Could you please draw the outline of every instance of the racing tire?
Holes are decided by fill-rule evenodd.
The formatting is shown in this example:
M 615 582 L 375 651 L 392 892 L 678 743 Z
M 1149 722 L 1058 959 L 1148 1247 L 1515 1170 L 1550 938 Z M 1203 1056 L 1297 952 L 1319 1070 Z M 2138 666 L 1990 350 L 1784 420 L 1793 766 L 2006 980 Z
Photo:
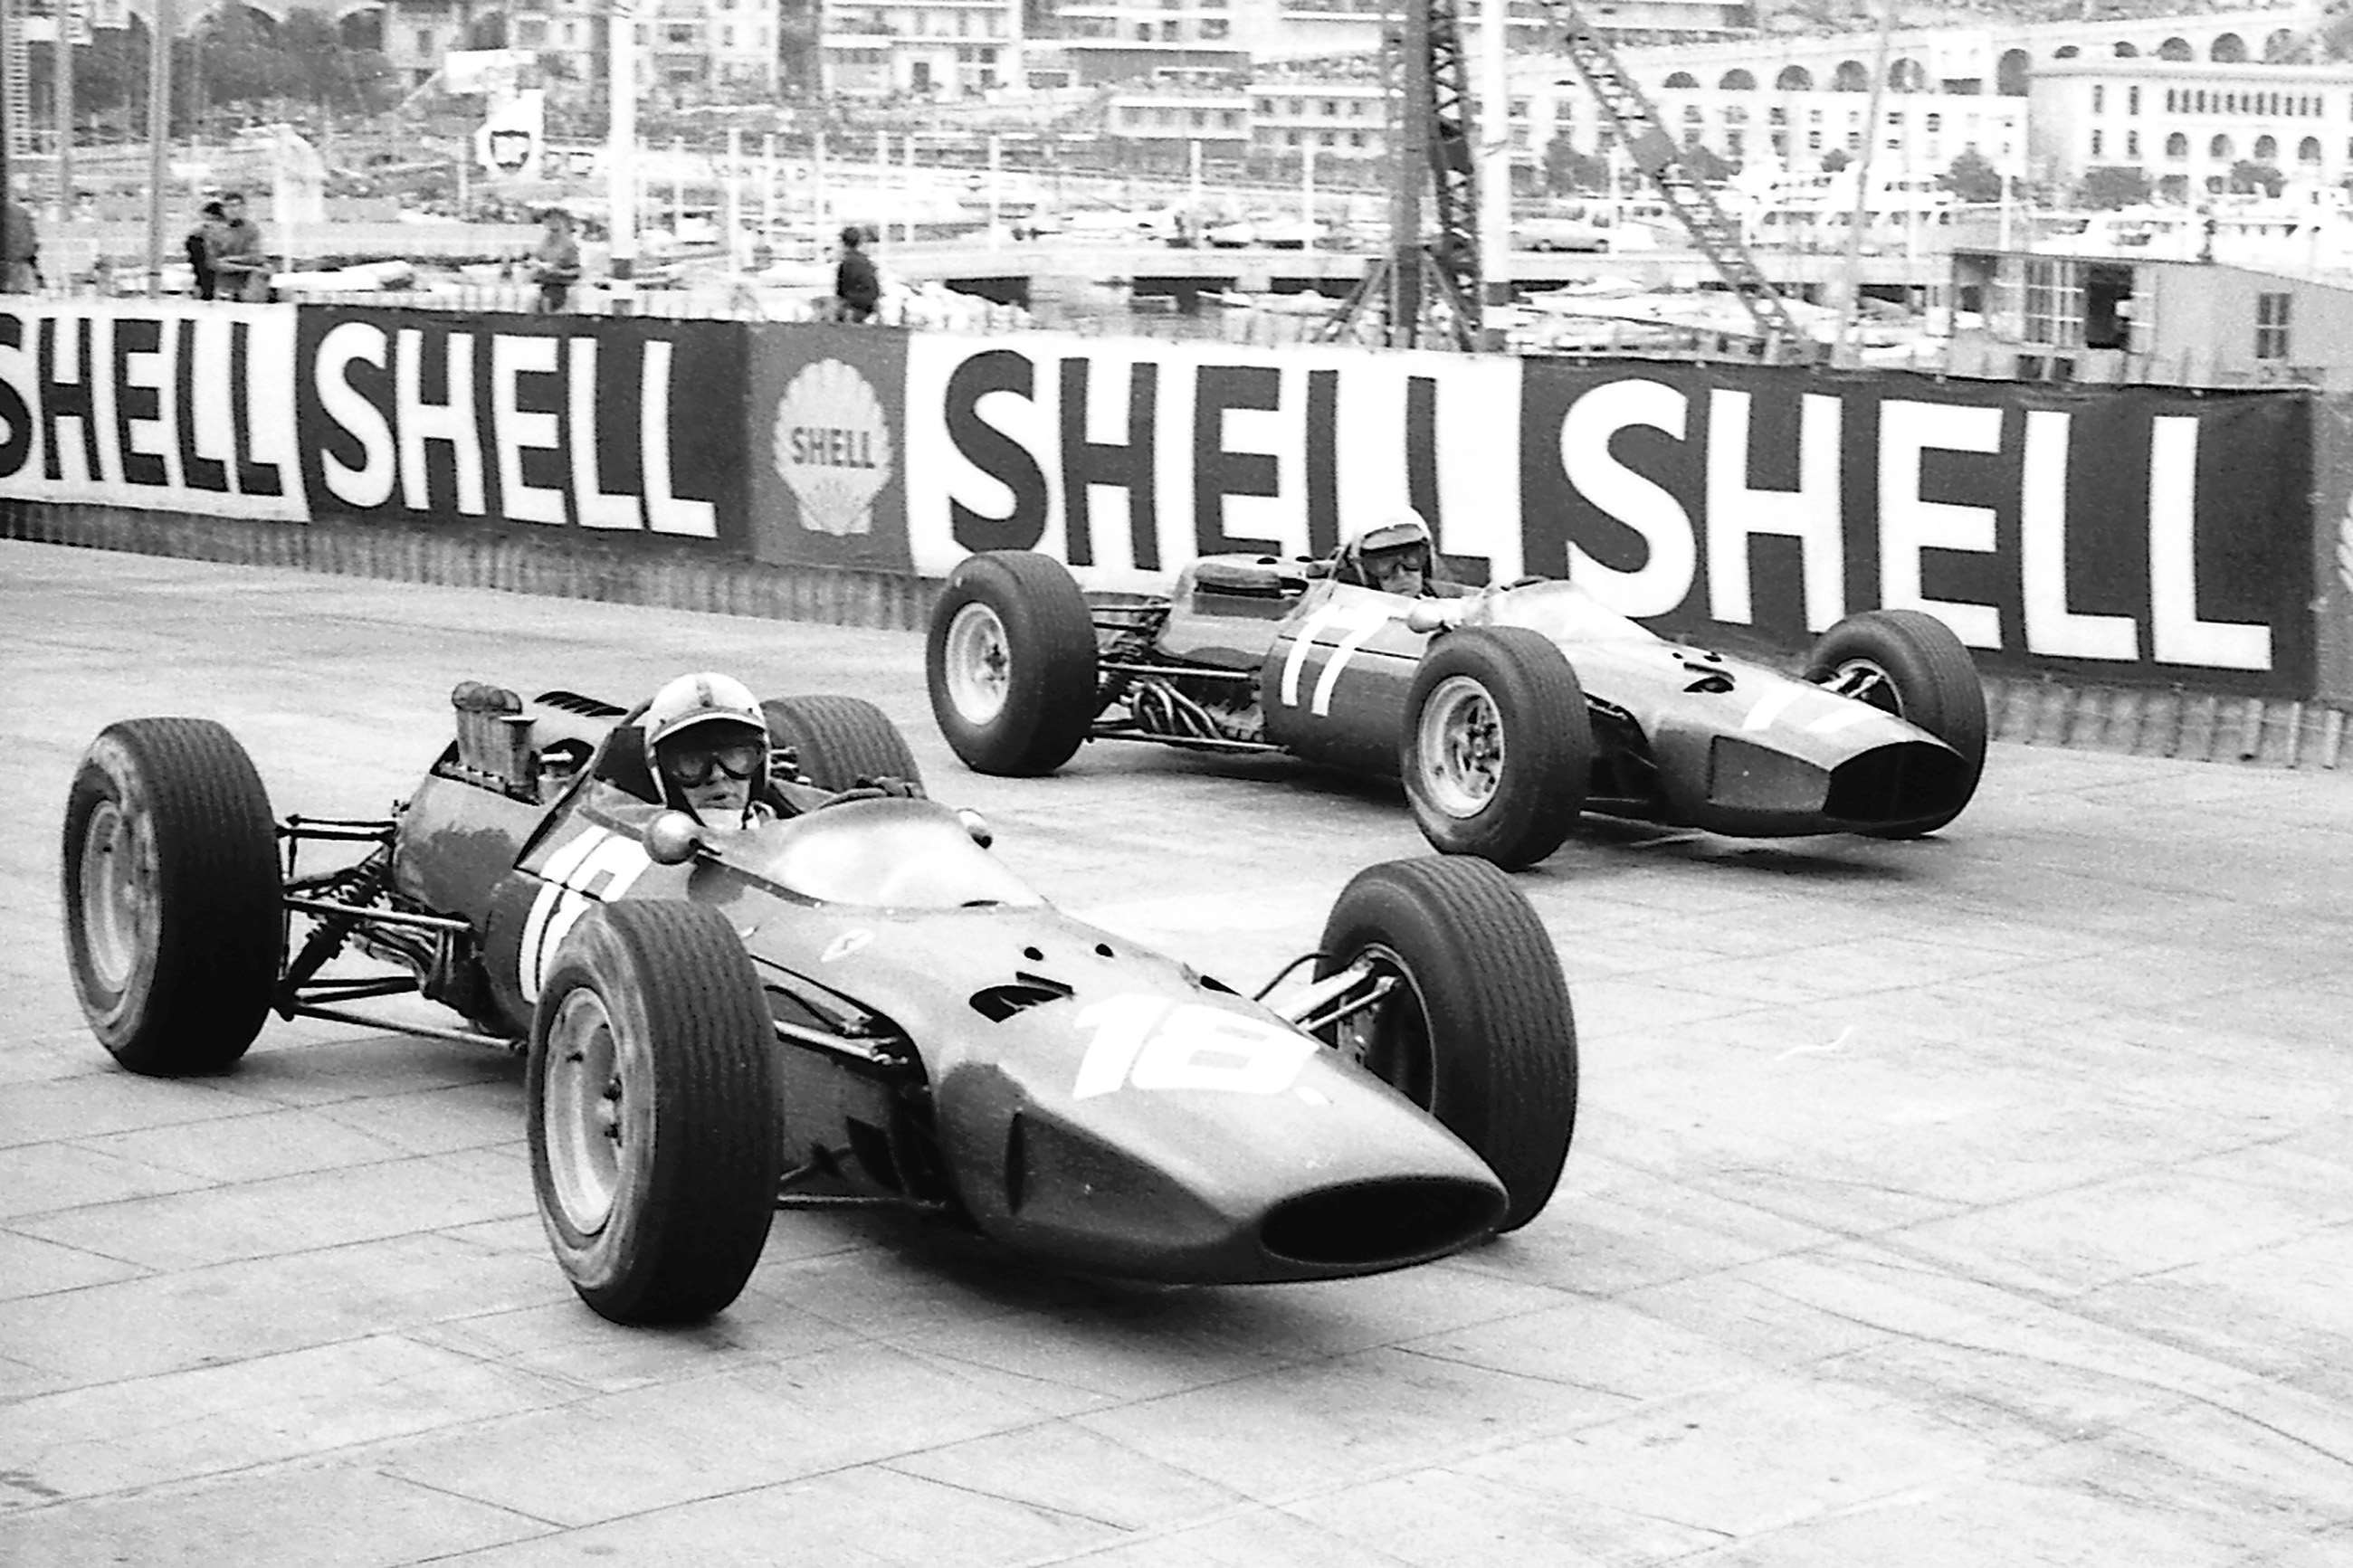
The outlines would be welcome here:
M 1086 601 L 1065 565 L 1039 552 L 1005 551 L 976 553 L 956 565 L 931 616 L 926 646 L 927 682 L 935 720 L 952 749 L 965 764 L 981 773 L 1015 776 L 1048 774 L 1069 760 L 1087 738 L 1099 708 L 1097 641 Z
M 1318 945 L 1317 976 L 1333 974 L 1362 960 L 1398 982 L 1386 998 L 1333 1026 L 1327 1038 L 1437 1119 L 1482 1159 L 1503 1183 L 1509 1199 L 1498 1231 L 1514 1231 L 1536 1217 L 1556 1190 L 1572 1141 L 1577 1100 L 1578 1058 L 1573 1008 L 1556 950 L 1528 900 L 1503 871 L 1477 858 L 1429 858 L 1377 863 L 1356 874 L 1335 902 Z
M 1444 854 L 1474 856 L 1511 870 L 1535 865 L 1556 850 L 1579 816 L 1591 783 L 1594 742 L 1586 699 L 1575 670 L 1556 643 L 1531 629 L 1472 626 L 1440 637 L 1421 660 L 1406 700 L 1399 765 L 1412 815 L 1429 842 Z
M 537 1207 L 556 1260 L 581 1299 L 602 1317 L 622 1324 L 691 1323 L 720 1312 L 736 1299 L 763 1251 L 779 1189 L 783 1154 L 771 1015 L 740 937 L 717 909 L 681 900 L 598 903 L 565 937 L 534 1012 L 525 1077 L 528 1140 Z
M 1950 811 L 1898 826 L 1862 830 L 1872 837 L 1913 837 L 1938 830 L 1966 810 L 1983 772 L 1989 724 L 1984 689 L 1968 648 L 1944 621 L 1921 610 L 1898 608 L 1862 611 L 1843 618 L 1818 639 L 1809 656 L 1804 679 L 1892 713 L 1942 740 L 1963 758 L 1965 784 Z
M 149 1076 L 176 1077 L 226 1071 L 244 1055 L 268 1016 L 283 952 L 284 929 L 274 820 L 266 788 L 245 749 L 224 726 L 208 720 L 163 716 L 111 723 L 90 743 L 70 784 L 62 840 L 63 906 L 71 983 L 94 1034 L 124 1068 Z
M 802 773 L 817 787 L 837 792 L 853 788 L 860 779 L 899 778 L 922 790 L 921 770 L 900 728 L 880 708 L 863 699 L 846 696 L 818 695 L 771 699 L 761 703 L 774 744 L 794 750 Z

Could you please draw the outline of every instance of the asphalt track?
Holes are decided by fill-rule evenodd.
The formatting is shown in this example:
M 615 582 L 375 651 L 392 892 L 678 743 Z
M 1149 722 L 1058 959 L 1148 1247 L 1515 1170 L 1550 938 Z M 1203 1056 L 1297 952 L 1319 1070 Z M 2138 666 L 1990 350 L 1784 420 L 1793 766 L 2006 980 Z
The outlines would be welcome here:
M 1554 1205 L 1520 1235 L 1436 1267 L 1324 1287 L 1165 1289 L 1038 1275 L 934 1226 L 876 1214 L 782 1214 L 754 1285 L 733 1310 L 695 1331 L 625 1331 L 580 1307 L 548 1260 L 528 1195 L 517 1066 L 472 1048 L 311 1026 L 274 1027 L 233 1077 L 158 1083 L 117 1071 L 83 1029 L 64 974 L 56 890 L 58 820 L 79 748 L 112 718 L 182 711 L 223 719 L 253 751 L 281 813 L 382 811 L 447 738 L 448 687 L 468 677 L 633 697 L 683 668 L 732 669 L 760 689 L 864 693 L 902 721 L 937 795 L 988 813 L 1004 858 L 1060 903 L 1250 984 L 1314 941 L 1327 903 L 1358 866 L 1423 848 L 1394 795 L 1275 766 L 1093 748 L 1057 780 L 993 781 L 957 767 L 929 723 L 917 637 L 7 543 L 0 552 L 0 1563 L 341 1563 L 1186 1564 L 2251 1564 L 2306 1568 L 2353 1562 L 2353 1163 L 2345 1021 L 2353 1002 L 2353 777 L 1997 745 L 1978 805 L 1936 840 L 1754 844 L 1598 826 L 1523 882 L 1558 941 L 1579 1008 L 1587 1088 L 1577 1147 Z

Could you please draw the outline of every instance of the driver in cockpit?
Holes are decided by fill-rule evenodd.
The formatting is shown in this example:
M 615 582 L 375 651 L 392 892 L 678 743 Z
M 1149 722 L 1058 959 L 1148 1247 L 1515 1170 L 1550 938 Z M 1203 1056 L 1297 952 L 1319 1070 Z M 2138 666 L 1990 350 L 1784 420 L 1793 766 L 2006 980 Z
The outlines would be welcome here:
M 1417 510 L 1409 507 L 1392 513 L 1357 532 L 1341 546 L 1332 565 L 1332 574 L 1338 582 L 1412 597 L 1459 597 L 1468 592 L 1463 586 L 1445 581 L 1438 575 L 1434 539 L 1429 525 Z
M 659 689 L 642 717 L 652 769 L 665 805 L 689 813 L 708 826 L 739 830 L 777 817 L 776 809 L 760 796 L 766 793 L 770 764 L 770 736 L 760 703 L 744 684 L 723 674 L 702 672 L 680 676 Z

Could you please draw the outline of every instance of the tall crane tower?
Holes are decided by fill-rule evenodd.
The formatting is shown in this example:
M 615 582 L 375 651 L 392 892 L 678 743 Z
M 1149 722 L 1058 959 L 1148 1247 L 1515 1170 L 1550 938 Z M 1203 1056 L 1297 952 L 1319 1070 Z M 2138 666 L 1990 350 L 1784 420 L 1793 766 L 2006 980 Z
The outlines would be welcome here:
M 1377 322 L 1392 346 L 1471 346 L 1478 340 L 1481 269 L 1472 121 L 1456 0 L 1404 0 L 1404 23 L 1396 34 L 1393 146 L 1397 151 L 1388 247 L 1324 329 L 1326 339 L 1359 335 Z M 1749 315 L 1767 361 L 1810 357 L 1812 346 L 1705 183 L 1683 160 L 1682 147 L 1605 38 L 1571 0 L 1535 0 L 1561 28 L 1564 47 L 1601 109 L 1612 132 Z M 1425 240 L 1421 213 L 1425 190 L 1435 195 L 1434 237 Z

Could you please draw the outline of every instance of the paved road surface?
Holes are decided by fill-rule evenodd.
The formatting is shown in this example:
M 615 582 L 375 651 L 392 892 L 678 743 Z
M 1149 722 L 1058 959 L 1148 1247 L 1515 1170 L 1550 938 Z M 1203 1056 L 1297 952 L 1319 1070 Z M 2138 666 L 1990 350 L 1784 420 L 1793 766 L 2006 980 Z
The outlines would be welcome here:
M 934 1227 L 874 1215 L 784 1214 L 752 1289 L 732 1312 L 691 1332 L 616 1330 L 578 1305 L 547 1258 L 530 1204 L 516 1065 L 469 1048 L 312 1026 L 274 1028 L 234 1077 L 170 1084 L 116 1071 L 83 1029 L 64 976 L 55 894 L 58 817 L 78 751 L 104 721 L 153 711 L 216 715 L 253 750 L 280 811 L 381 811 L 445 740 L 448 686 L 468 676 L 633 697 L 681 668 L 729 668 L 759 688 L 868 693 L 903 721 L 937 793 L 989 813 L 1005 858 L 1061 903 L 1250 984 L 1314 940 L 1327 902 L 1360 864 L 1421 849 L 1396 798 L 1277 767 L 1093 750 L 1063 779 L 1010 783 L 965 774 L 929 725 L 914 637 L 0 543 L 0 899 L 11 912 L 0 977 L 0 1563 L 534 1564 L 585 1561 L 943 1565 L 1451 1564 L 2325 1564 L 2353 1561 L 2353 1158 L 2344 1021 L 2353 1004 L 2353 777 L 1998 746 L 1978 805 L 1935 842 L 1752 845 L 1599 827 L 1523 881 L 1560 943 L 1579 1007 L 1588 1088 L 1578 1142 L 1554 1205 L 1521 1235 L 1451 1262 L 1367 1281 L 1252 1289 L 1155 1289 L 1033 1275 Z

